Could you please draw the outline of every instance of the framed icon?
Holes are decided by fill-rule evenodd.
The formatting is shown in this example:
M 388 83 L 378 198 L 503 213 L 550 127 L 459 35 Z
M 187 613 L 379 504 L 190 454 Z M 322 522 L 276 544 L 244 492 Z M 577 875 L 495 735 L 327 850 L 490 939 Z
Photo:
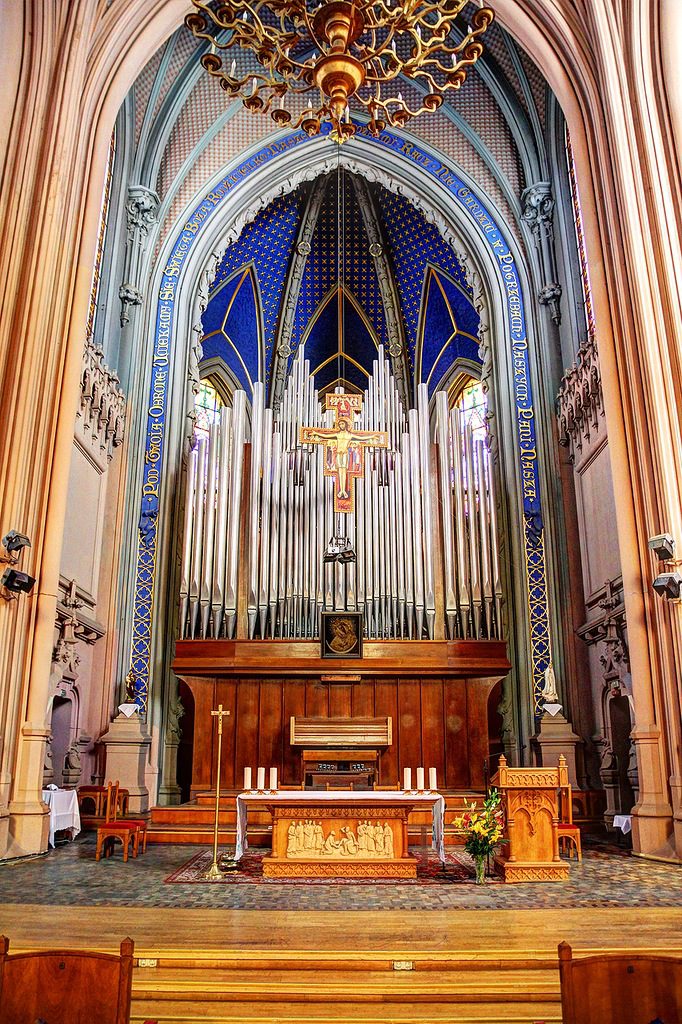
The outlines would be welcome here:
M 363 617 L 361 612 L 335 611 L 321 612 L 321 658 L 347 659 L 362 658 L 362 647 Z

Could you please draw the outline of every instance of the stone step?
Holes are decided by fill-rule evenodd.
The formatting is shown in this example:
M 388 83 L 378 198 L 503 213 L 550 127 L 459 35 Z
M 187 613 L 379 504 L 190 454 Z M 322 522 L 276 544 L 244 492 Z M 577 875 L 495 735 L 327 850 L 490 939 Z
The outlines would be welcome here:
M 196 1021 L 206 1024 L 295 1024 L 439 1024 L 473 1022 L 496 1024 L 559 1024 L 561 1017 L 557 960 L 537 958 L 477 958 L 434 962 L 426 959 L 410 961 L 414 970 L 395 970 L 393 961 L 381 959 L 382 954 L 369 955 L 348 963 L 312 959 L 307 961 L 268 958 L 231 963 L 219 960 L 204 961 L 189 967 L 187 959 L 173 964 L 164 958 L 154 967 L 134 970 L 132 1021 L 154 1020 L 161 1024 L 192 1024 Z

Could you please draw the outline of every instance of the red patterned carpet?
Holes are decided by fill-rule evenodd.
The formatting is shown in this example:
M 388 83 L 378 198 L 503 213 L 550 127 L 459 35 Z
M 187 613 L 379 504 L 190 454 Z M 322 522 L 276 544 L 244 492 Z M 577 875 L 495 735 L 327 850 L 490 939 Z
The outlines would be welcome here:
M 250 849 L 239 863 L 238 870 L 224 872 L 219 880 L 209 882 L 204 876 L 212 862 L 212 851 L 207 849 L 194 854 L 190 859 L 166 878 L 164 882 L 171 883 L 241 884 L 248 883 L 287 885 L 363 885 L 396 885 L 396 879 L 358 878 L 307 878 L 297 879 L 267 878 L 263 877 L 262 861 L 268 849 Z M 400 879 L 400 885 L 442 885 L 449 882 L 473 882 L 473 864 L 465 852 L 447 852 L 445 865 L 441 865 L 434 853 L 412 850 L 418 861 L 416 879 Z M 494 884 L 500 880 L 492 877 L 486 881 Z

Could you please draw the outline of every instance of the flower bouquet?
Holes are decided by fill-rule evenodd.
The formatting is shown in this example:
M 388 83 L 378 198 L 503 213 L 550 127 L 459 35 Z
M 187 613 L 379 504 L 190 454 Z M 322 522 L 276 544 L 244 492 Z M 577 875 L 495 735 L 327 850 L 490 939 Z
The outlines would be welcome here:
M 459 817 L 454 820 L 455 826 L 463 831 L 466 837 L 464 847 L 474 860 L 476 871 L 476 884 L 484 884 L 486 860 L 496 847 L 503 843 L 504 815 L 501 805 L 501 798 L 497 789 L 492 789 L 486 797 L 481 808 L 478 808 L 475 802 Z

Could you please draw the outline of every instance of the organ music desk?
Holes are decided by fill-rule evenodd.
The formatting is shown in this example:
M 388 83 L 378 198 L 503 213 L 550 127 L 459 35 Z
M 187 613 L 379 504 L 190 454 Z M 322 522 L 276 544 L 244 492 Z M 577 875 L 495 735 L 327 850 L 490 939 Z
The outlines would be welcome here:
M 290 721 L 290 744 L 294 747 L 315 748 L 302 750 L 302 785 L 303 789 L 332 788 L 368 790 L 380 782 L 380 763 L 381 751 L 392 744 L 392 717 L 318 718 L 291 716 Z
M 267 807 L 273 816 L 272 853 L 263 857 L 263 874 L 267 877 L 335 877 L 416 878 L 417 861 L 408 851 L 408 816 L 416 808 L 431 808 L 433 816 L 433 846 L 442 862 L 445 858 L 443 840 L 444 798 L 437 792 L 414 793 L 398 791 L 314 791 L 286 790 L 268 793 L 241 793 L 237 799 L 237 836 L 235 859 L 239 861 L 247 847 L 247 807 Z

